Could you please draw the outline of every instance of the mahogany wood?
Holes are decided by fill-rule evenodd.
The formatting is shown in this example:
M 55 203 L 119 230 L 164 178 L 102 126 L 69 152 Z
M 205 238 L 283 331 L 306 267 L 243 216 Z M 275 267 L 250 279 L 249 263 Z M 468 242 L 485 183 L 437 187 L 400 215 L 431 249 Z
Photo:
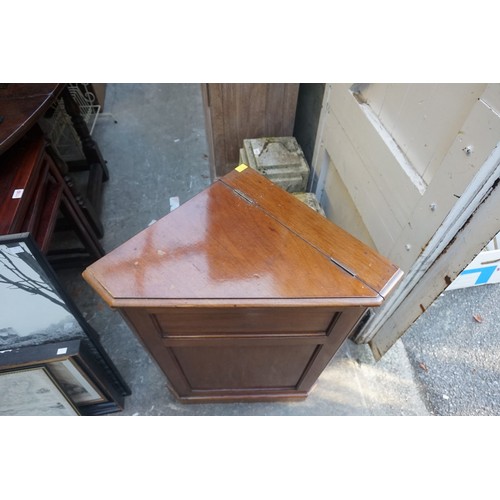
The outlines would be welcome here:
M 207 189 L 87 268 L 83 276 L 110 306 L 118 308 L 167 376 L 172 391 L 181 401 L 188 402 L 303 399 L 368 307 L 379 305 L 401 276 L 401 270 L 250 168 L 226 174 Z
M 222 308 L 204 310 L 191 309 L 188 315 L 185 310 L 177 308 L 149 309 L 155 317 L 162 336 L 166 338 L 174 336 L 198 336 L 202 331 L 206 335 L 218 335 L 222 333 L 229 333 L 237 331 L 241 334 L 270 333 L 278 334 L 283 333 L 289 334 L 307 331 L 311 333 L 325 332 L 335 314 L 336 309 L 326 308 L 313 310 L 309 309 L 286 307 L 271 310 L 265 307 L 227 308 Z
M 39 128 L 35 126 L 7 152 L 0 156 L 0 234 L 11 234 L 26 231 L 30 231 L 42 252 L 48 253 L 57 218 L 61 212 L 65 215 L 72 228 L 79 237 L 84 246 L 85 257 L 84 266 L 104 255 L 104 251 L 63 176 L 51 157 L 47 154 L 45 138 Z M 72 248 L 59 254 L 59 260 L 64 259 L 73 265 L 75 260 L 72 255 Z M 22 194 L 14 196 L 15 190 L 22 190 Z
M 21 232 L 28 232 L 33 233 L 38 226 L 42 207 L 46 197 L 47 179 L 49 166 L 47 161 L 43 161 L 42 168 L 39 179 L 36 184 L 36 189 L 29 205 L 28 210 L 21 227 Z
M 260 175 L 243 176 L 234 170 L 221 181 L 236 191 L 242 190 L 266 213 L 281 224 L 300 235 L 306 240 L 319 252 L 330 258 L 355 275 L 357 279 L 384 296 L 384 287 L 391 284 L 391 279 L 399 275 L 398 268 L 372 249 L 353 237 L 348 233 L 324 217 L 318 217 L 316 212 L 308 207 L 303 209 L 303 203 L 283 190 L 268 181 L 265 177 Z
M 0 86 L 0 114 L 3 118 L 0 128 L 0 154 L 4 153 L 19 140 L 23 137 L 26 132 L 38 121 L 58 97 L 63 89 L 65 85 L 60 83 L 11 83 Z
M 26 135 L 16 146 L 0 157 L 0 234 L 11 234 L 18 231 L 28 211 L 29 204 L 36 187 L 42 165 L 42 160 L 44 153 L 42 136 Z M 17 195 L 13 194 L 17 191 Z
M 84 201 L 80 206 L 97 236 L 102 238 L 104 231 L 99 215 L 101 201 L 102 183 L 109 178 L 109 174 L 106 163 L 103 158 L 98 145 L 92 138 L 82 116 L 78 105 L 71 96 L 66 84 L 56 83 L 10 83 L 0 85 L 0 155 L 4 154 L 25 136 L 45 113 L 49 111 L 50 107 L 57 99 L 61 98 L 71 118 L 75 130 L 79 136 L 85 157 L 82 168 L 89 171 L 86 196 L 80 196 Z M 49 154 L 60 168 L 63 173 L 67 173 L 68 167 L 58 155 L 55 149 L 51 148 Z
M 47 177 L 45 198 L 43 206 L 40 212 L 38 227 L 36 229 L 35 239 L 39 246 L 41 251 L 45 254 L 48 252 L 52 238 L 53 233 L 60 204 L 63 190 L 63 186 L 57 182 L 53 176 L 51 174 Z

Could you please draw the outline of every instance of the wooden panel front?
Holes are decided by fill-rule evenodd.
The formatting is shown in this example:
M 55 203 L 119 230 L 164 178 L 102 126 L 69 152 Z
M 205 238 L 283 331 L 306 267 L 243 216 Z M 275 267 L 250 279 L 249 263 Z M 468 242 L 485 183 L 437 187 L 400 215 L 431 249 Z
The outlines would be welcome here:
M 172 349 L 192 390 L 242 390 L 267 388 L 284 389 L 294 389 L 309 363 L 317 347 L 313 345 L 278 345 L 271 346 L 218 346 L 176 347 Z
M 158 323 L 150 310 L 139 308 L 121 310 L 125 317 L 168 378 L 170 387 L 180 401 L 189 402 L 304 399 L 319 376 L 361 316 L 365 308 L 348 308 L 343 311 L 333 312 L 326 334 L 303 334 L 287 335 L 265 333 L 260 335 L 232 332 L 216 337 L 202 336 L 171 336 L 163 339 L 159 334 Z M 317 310 L 307 308 L 302 312 L 311 318 Z M 186 307 L 186 321 L 191 312 L 196 311 Z M 279 312 L 279 308 L 270 309 L 269 313 Z M 239 313 L 245 314 L 244 309 L 238 308 Z M 326 323 L 326 315 L 321 319 Z
M 232 334 L 244 334 L 267 333 L 282 334 L 321 333 L 325 334 L 336 314 L 336 310 L 328 308 L 309 309 L 284 307 L 278 308 L 224 308 L 178 308 L 150 310 L 156 321 L 162 337 L 213 335 Z

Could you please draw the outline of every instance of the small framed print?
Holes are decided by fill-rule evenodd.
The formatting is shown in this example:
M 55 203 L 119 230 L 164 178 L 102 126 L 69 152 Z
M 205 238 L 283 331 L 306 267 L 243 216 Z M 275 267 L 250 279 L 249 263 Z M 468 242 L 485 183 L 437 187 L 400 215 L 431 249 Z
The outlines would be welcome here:
M 2 376 L 0 387 L 0 415 L 13 411 L 11 400 L 14 402 L 16 393 L 19 400 L 31 398 L 33 403 L 31 408 L 27 403 L 17 408 L 18 412 L 27 411 L 26 415 L 32 415 L 31 411 L 40 411 L 40 415 L 45 414 L 43 408 L 38 404 L 37 389 L 41 390 L 41 394 L 45 394 L 45 390 L 35 385 L 35 374 L 38 374 L 39 380 L 45 377 L 53 381 L 54 385 L 74 409 L 81 415 L 100 415 L 122 410 L 122 397 L 114 391 L 107 378 L 107 374 L 93 358 L 91 353 L 82 340 L 71 341 L 54 343 L 0 351 L 0 376 Z M 27 378 L 29 370 L 35 370 L 28 381 L 21 378 Z M 4 390 L 10 397 L 2 396 Z M 21 372 L 27 372 L 22 377 Z M 26 385 L 29 381 L 31 385 Z
M 66 395 L 45 367 L 22 369 L 0 373 L 0 416 L 74 416 L 79 415 L 78 410 Z
M 106 400 L 105 396 L 100 392 L 92 381 L 82 372 L 80 367 L 76 364 L 75 360 L 70 357 L 61 361 L 55 361 L 47 365 L 47 368 L 73 403 L 82 406 L 100 403 Z

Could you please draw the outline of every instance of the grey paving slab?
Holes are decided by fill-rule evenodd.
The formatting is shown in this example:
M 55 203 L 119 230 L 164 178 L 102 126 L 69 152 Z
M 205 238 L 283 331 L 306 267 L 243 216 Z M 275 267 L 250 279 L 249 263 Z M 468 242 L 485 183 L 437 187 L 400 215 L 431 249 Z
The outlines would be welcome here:
M 423 314 L 402 338 L 411 363 L 415 370 L 426 403 L 431 413 L 437 415 L 500 415 L 500 285 L 492 284 L 446 292 Z

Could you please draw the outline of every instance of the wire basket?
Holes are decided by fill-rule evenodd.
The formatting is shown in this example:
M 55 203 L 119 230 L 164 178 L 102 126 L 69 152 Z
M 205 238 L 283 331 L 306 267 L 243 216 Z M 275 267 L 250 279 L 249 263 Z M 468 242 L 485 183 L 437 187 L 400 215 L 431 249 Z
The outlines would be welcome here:
M 64 106 L 62 99 L 58 99 L 52 106 L 51 111 L 39 122 L 46 135 L 50 138 L 52 145 L 61 157 L 66 161 L 76 161 L 84 159 L 83 149 L 80 138 L 73 126 L 72 121 Z M 100 105 L 94 103 L 97 101 L 95 96 L 88 87 L 89 84 L 68 84 L 67 86 L 71 96 L 79 106 L 80 113 L 88 128 L 91 135 L 95 126 L 100 109 Z
M 74 100 L 79 105 L 80 113 L 86 123 L 90 133 L 92 135 L 100 110 L 100 105 L 96 104 L 96 96 L 89 88 L 89 84 L 77 84 L 73 83 L 67 85 L 69 92 Z

